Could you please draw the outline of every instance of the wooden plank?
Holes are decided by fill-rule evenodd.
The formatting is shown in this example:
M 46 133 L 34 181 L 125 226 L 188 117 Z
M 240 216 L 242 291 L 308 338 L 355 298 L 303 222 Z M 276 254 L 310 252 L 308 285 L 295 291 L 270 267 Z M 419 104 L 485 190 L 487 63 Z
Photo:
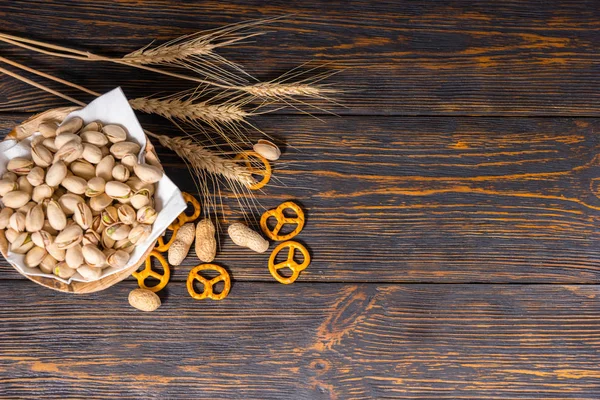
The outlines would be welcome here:
M 389 398 L 484 399 L 597 399 L 600 395 L 600 374 L 598 370 L 600 335 L 598 286 L 514 285 L 402 285 L 296 284 L 292 285 L 236 283 L 228 299 L 220 302 L 196 302 L 186 295 L 183 283 L 169 285 L 166 303 L 154 314 L 141 313 L 127 305 L 127 294 L 134 284 L 126 281 L 100 294 L 73 297 L 41 289 L 33 297 L 29 283 L 0 281 L 0 396 L 8 398 L 57 397 L 116 398 L 373 399 Z
M 289 199 L 300 201 L 307 213 L 307 226 L 297 238 L 310 248 L 314 261 L 300 278 L 305 281 L 442 282 L 555 282 L 598 283 L 600 278 L 599 221 L 597 134 L 600 124 L 598 119 L 498 118 L 391 118 L 333 117 L 320 121 L 306 117 L 270 117 L 259 119 L 266 132 L 287 141 L 289 146 L 275 168 L 278 180 L 256 197 L 263 207 L 272 208 Z M 229 268 L 237 280 L 273 281 L 266 268 L 269 253 L 257 254 L 233 245 L 229 238 L 222 237 L 218 262 Z M 159 147 L 158 151 L 168 173 L 183 191 L 194 192 L 195 188 L 183 164 L 174 154 Z M 225 190 L 225 214 L 221 220 L 223 227 L 241 218 L 235 199 Z M 190 266 L 199 264 L 193 253 L 182 266 L 174 269 L 173 280 L 185 280 Z M 145 126 L 154 131 L 175 132 L 160 124 L 142 118 Z M 19 117 L 4 118 L 2 132 L 6 132 Z M 15 279 L 11 268 L 4 264 L 0 271 Z
M 285 1 L 207 1 L 190 3 L 171 0 L 144 2 L 121 1 L 102 4 L 91 1 L 66 2 L 56 0 L 0 1 L 2 31 L 113 56 L 123 55 L 148 44 L 153 39 L 163 42 L 185 34 L 256 18 L 288 16 L 269 29 L 271 33 L 250 43 L 223 50 L 221 54 L 247 67 L 250 73 L 261 79 L 271 79 L 307 61 L 330 63 L 331 70 L 348 69 L 330 81 L 350 93 L 339 98 L 347 108 L 331 107 L 339 114 L 434 115 L 561 115 L 600 116 L 600 53 L 596 50 L 600 36 L 600 18 L 596 0 L 569 2 L 549 0 L 543 3 L 512 0 L 471 2 L 462 0 L 405 2 L 356 0 L 342 3 L 323 0 L 300 3 Z M 121 84 L 131 97 L 190 89 L 189 83 L 111 65 L 58 60 L 24 51 L 15 51 L 3 44 L 2 55 L 103 92 Z M 11 102 L 17 110 L 37 111 L 62 102 L 3 75 L 0 79 L 0 103 Z M 86 101 L 90 99 L 76 92 L 67 91 Z

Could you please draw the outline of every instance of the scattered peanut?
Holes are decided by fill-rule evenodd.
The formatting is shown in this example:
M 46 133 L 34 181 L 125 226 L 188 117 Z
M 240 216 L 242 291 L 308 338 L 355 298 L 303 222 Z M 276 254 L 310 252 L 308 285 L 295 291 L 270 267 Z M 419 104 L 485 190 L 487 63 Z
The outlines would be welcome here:
M 197 223 L 196 229 L 195 248 L 196 254 L 200 261 L 207 263 L 209 263 L 213 261 L 216 255 L 216 251 L 217 245 L 215 235 L 215 227 L 211 220 L 206 218 Z
M 258 253 L 264 253 L 269 247 L 269 242 L 263 238 L 260 234 L 242 223 L 234 223 L 228 227 L 228 234 L 234 243 L 239 246 L 246 247 Z
M 146 289 L 133 289 L 129 294 L 128 298 L 130 305 L 139 310 L 149 312 L 156 310 L 161 305 L 161 301 L 158 295 L 151 291 Z
M 177 232 L 175 240 L 168 250 L 168 260 L 169 264 L 174 265 L 180 265 L 187 255 L 192 244 L 194 240 L 194 223 L 186 223 Z

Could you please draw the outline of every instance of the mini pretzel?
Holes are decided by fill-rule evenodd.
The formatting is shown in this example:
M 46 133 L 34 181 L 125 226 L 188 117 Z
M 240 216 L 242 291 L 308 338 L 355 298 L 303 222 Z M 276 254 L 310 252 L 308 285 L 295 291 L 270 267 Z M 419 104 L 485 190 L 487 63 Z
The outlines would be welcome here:
M 269 181 L 271 177 L 272 172 L 271 167 L 269 161 L 259 154 L 253 151 L 247 151 L 245 152 L 239 153 L 235 156 L 234 160 L 245 160 L 245 165 L 252 175 L 259 175 L 263 177 L 262 180 L 247 187 L 252 190 L 257 190 L 265 186 Z M 259 159 L 264 166 L 264 169 L 261 169 L 253 167 L 250 160 L 250 156 Z
M 169 225 L 168 230 L 175 230 L 175 226 L 182 227 L 185 223 L 195 221 L 199 217 L 201 210 L 200 204 L 196 198 L 192 195 L 182 191 L 182 195 L 186 203 L 191 203 L 194 208 L 194 213 L 190 216 L 187 215 L 185 211 L 181 213 L 178 217 L 177 221 L 175 221 Z
M 143 270 L 134 272 L 131 274 L 137 279 L 140 288 L 149 290 L 153 292 L 157 292 L 164 288 L 169 281 L 170 277 L 170 270 L 169 266 L 167 262 L 162 255 L 158 252 L 153 250 L 148 256 L 145 261 L 145 267 Z M 162 275 L 156 271 L 152 270 L 152 265 L 151 258 L 154 257 L 159 261 L 165 271 Z M 145 285 L 145 280 L 149 277 L 157 278 L 160 282 L 155 286 L 149 287 Z
M 154 250 L 158 252 L 163 252 L 167 251 L 176 239 L 177 233 L 180 228 L 180 226 L 178 222 L 176 222 L 170 240 L 165 244 L 162 236 L 159 236 L 156 244 Z
M 261 218 L 260 225 L 264 234 L 272 240 L 279 241 L 283 241 L 288 240 L 296 236 L 303 229 L 305 221 L 304 214 L 301 208 L 293 202 L 289 201 L 281 204 L 275 209 L 269 210 L 264 213 Z M 283 235 L 279 235 L 279 233 L 285 224 L 297 224 L 296 228 L 290 233 Z M 277 221 L 277 223 L 272 231 L 268 226 L 268 219 L 273 216 Z M 297 215 L 297 217 L 286 217 L 283 211 L 287 209 L 292 209 Z
M 202 264 L 193 268 L 190 272 L 187 279 L 187 289 L 191 297 L 197 300 L 208 298 L 215 300 L 221 300 L 228 296 L 231 286 L 231 281 L 228 272 L 223 268 L 214 264 Z M 205 278 L 198 273 L 204 270 L 216 270 L 219 274 L 217 277 L 210 279 Z M 194 279 L 203 284 L 204 288 L 203 293 L 197 293 L 193 286 Z M 213 290 L 214 285 L 221 281 L 224 281 L 224 287 L 221 293 L 215 294 Z
M 274 250 L 269 259 L 268 263 L 268 267 L 271 274 L 277 281 L 283 284 L 291 284 L 297 279 L 301 271 L 307 268 L 310 263 L 310 256 L 308 250 L 300 243 L 293 241 L 288 241 L 278 245 Z M 275 264 L 275 260 L 278 254 L 286 247 L 289 248 L 287 259 L 281 263 Z M 299 265 L 294 259 L 294 255 L 297 248 L 303 256 L 305 260 Z M 292 270 L 292 275 L 289 277 L 285 277 L 279 274 L 279 270 L 283 268 L 288 268 Z

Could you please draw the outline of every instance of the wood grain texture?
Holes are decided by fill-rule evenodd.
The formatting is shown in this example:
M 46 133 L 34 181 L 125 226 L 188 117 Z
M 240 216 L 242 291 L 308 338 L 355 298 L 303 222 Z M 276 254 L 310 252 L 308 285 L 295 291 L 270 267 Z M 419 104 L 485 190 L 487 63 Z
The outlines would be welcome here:
M 169 285 L 166 303 L 154 314 L 142 313 L 128 306 L 125 298 L 134 283 L 124 282 L 101 293 L 79 297 L 76 306 L 70 296 L 45 289 L 32 299 L 30 283 L 0 281 L 0 382 L 0 396 L 8 398 L 70 397 L 102 398 L 345 399 L 499 399 L 597 399 L 600 392 L 600 373 L 598 369 L 600 333 L 599 286 L 511 285 L 399 285 L 297 284 L 293 285 L 238 283 L 228 298 L 221 302 L 196 302 L 187 296 L 183 283 Z
M 597 1 L 482 1 L 475 3 L 468 1 L 360 1 L 332 2 L 325 0 L 308 2 L 270 1 L 217 1 L 187 2 L 161 0 L 152 2 L 124 1 L 105 3 L 87 1 L 31 0 L 25 1 L 3 0 L 0 4 L 3 31 L 112 56 L 123 55 L 147 44 L 154 39 L 163 42 L 185 34 L 255 18 L 287 16 L 269 29 L 271 33 L 250 43 L 223 50 L 222 54 L 246 66 L 250 73 L 261 79 L 272 79 L 296 66 L 312 60 L 322 63 L 332 62 L 329 69 L 348 69 L 331 81 L 349 92 L 340 99 L 347 108 L 331 107 L 340 114 L 430 115 L 559 115 L 598 116 L 600 112 L 600 55 L 596 46 L 600 39 L 600 13 Z M 3 43 L 0 48 L 3 55 L 102 92 L 121 84 L 130 97 L 189 89 L 189 83 L 111 65 L 58 60 L 12 49 Z M 22 111 L 38 111 L 63 102 L 1 75 L 0 80 L 0 102 L 10 102 L 10 108 Z M 76 92 L 67 91 L 85 101 L 90 99 Z
M 297 239 L 308 245 L 313 255 L 313 262 L 300 278 L 305 281 L 442 282 L 553 282 L 598 283 L 600 278 L 599 232 L 597 227 L 600 216 L 598 142 L 599 119 L 497 118 L 396 118 L 330 117 L 322 121 L 300 116 L 271 116 L 256 120 L 268 133 L 285 139 L 296 148 L 288 148 L 275 168 L 276 181 L 257 196 L 263 207 L 272 208 L 286 200 L 295 199 L 306 208 L 308 223 Z M 217 261 L 230 268 L 236 280 L 272 281 L 266 267 L 269 253 L 256 254 L 234 245 L 222 230 L 222 246 Z M 194 192 L 195 188 L 182 161 L 170 151 L 157 147 L 168 174 L 183 191 Z M 230 192 L 224 191 L 226 211 L 221 223 L 224 227 L 242 217 Z M 190 266 L 200 263 L 192 252 L 182 267 L 174 268 L 173 280 L 185 280 Z M 154 132 L 165 126 L 148 119 L 143 124 Z M 8 131 L 18 116 L 4 120 L 3 133 Z M 5 263 L 1 271 L 14 276 Z

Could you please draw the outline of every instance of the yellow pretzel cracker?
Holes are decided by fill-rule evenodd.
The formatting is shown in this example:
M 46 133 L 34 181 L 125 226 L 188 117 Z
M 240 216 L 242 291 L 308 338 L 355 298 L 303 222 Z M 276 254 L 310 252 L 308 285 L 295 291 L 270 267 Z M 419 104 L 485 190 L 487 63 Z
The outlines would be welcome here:
M 176 239 L 177 233 L 180 228 L 181 227 L 177 224 L 176 224 L 173 230 L 172 235 L 169 241 L 165 244 L 164 241 L 163 236 L 159 236 L 156 244 L 154 250 L 161 253 L 167 251 Z
M 235 156 L 234 160 L 245 160 L 245 164 L 246 168 L 250 171 L 252 175 L 258 175 L 262 176 L 262 180 L 247 187 L 252 190 L 257 190 L 265 186 L 270 180 L 272 173 L 271 167 L 269 161 L 259 154 L 253 151 L 247 151 L 245 152 L 239 153 Z M 264 169 L 255 168 L 252 164 L 250 160 L 251 157 L 257 158 L 264 165 Z
M 271 274 L 277 281 L 283 284 L 290 284 L 296 281 L 301 271 L 307 268 L 310 263 L 310 256 L 308 250 L 300 243 L 293 241 L 288 241 L 280 244 L 275 248 L 270 257 L 268 263 L 268 267 Z M 275 264 L 275 260 L 278 254 L 286 247 L 289 249 L 287 258 L 285 261 Z M 299 264 L 294 260 L 295 250 L 299 250 L 305 260 Z M 279 274 L 279 270 L 283 268 L 288 268 L 292 271 L 292 275 L 289 277 L 285 277 Z
M 305 221 L 303 210 L 298 205 L 291 201 L 280 204 L 276 209 L 268 210 L 262 215 L 260 223 L 261 228 L 265 235 L 272 240 L 279 241 L 283 241 L 288 240 L 296 236 L 303 229 Z M 296 228 L 290 233 L 283 235 L 279 235 L 279 233 L 286 224 L 297 224 Z M 285 209 L 291 209 L 296 213 L 297 217 L 286 217 L 284 213 Z M 271 230 L 268 225 L 268 219 L 271 217 L 275 218 L 277 222 L 274 228 Z
M 148 255 L 145 261 L 145 268 L 140 271 L 133 272 L 132 275 L 138 280 L 138 284 L 140 288 L 149 290 L 153 292 L 158 292 L 166 286 L 170 278 L 170 269 L 168 263 L 160 253 L 154 250 Z M 151 258 L 154 257 L 159 261 L 165 271 L 162 275 L 152 269 L 152 265 Z M 149 277 L 157 278 L 160 282 L 155 286 L 149 287 L 145 285 L 145 280 Z
M 170 230 L 175 230 L 175 226 L 180 227 L 186 223 L 195 221 L 199 216 L 201 211 L 201 206 L 197 199 L 192 195 L 182 191 L 182 195 L 186 203 L 191 203 L 194 208 L 194 213 L 191 215 L 187 215 L 185 211 L 178 216 L 177 220 L 170 224 L 168 228 Z
M 187 289 L 191 297 L 197 300 L 208 298 L 215 300 L 221 300 L 228 296 L 231 286 L 231 281 L 228 272 L 223 268 L 214 264 L 202 264 L 193 268 L 190 272 L 187 279 Z M 209 280 L 198 273 L 205 270 L 214 270 L 220 274 L 216 277 Z M 203 293 L 197 293 L 193 286 L 194 280 L 196 280 L 203 284 L 204 288 Z M 215 294 L 213 290 L 214 285 L 221 281 L 224 281 L 224 287 L 221 293 Z

